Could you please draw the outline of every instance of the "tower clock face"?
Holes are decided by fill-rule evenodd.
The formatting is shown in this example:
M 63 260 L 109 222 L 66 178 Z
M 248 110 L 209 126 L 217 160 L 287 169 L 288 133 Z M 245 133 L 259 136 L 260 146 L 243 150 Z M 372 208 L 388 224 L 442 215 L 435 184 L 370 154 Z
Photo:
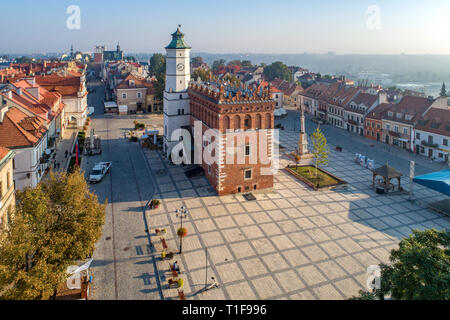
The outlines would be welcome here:
M 184 71 L 184 64 L 180 63 L 177 65 L 177 70 L 181 72 L 182 71 Z

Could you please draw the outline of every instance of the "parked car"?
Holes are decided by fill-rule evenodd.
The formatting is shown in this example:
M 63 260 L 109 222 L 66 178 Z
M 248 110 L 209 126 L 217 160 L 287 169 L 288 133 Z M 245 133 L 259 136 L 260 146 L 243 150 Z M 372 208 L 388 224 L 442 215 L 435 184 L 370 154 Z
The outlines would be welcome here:
M 97 183 L 101 182 L 106 175 L 110 170 L 112 163 L 110 162 L 102 162 L 96 164 L 90 173 L 89 180 L 90 183 Z

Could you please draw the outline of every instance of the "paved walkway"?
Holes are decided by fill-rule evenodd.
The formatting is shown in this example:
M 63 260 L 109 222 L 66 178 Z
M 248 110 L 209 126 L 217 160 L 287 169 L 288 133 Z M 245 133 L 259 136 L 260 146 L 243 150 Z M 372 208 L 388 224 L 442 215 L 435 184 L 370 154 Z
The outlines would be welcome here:
M 390 250 L 397 247 L 399 241 L 410 234 L 413 229 L 450 228 L 450 219 L 410 202 L 407 195 L 393 196 L 379 196 L 371 188 L 372 175 L 369 170 L 355 164 L 353 152 L 341 152 L 331 151 L 329 170 L 350 183 L 348 191 L 313 191 L 283 171 L 276 174 L 274 193 L 256 194 L 257 201 L 248 202 L 240 195 L 217 197 L 205 178 L 186 179 L 183 167 L 172 166 L 155 151 L 144 150 L 156 181 L 156 197 L 163 200 L 159 209 L 147 212 L 152 240 L 158 253 L 162 248 L 154 230 L 167 228 L 166 242 L 173 251 L 178 252 L 179 241 L 176 232 L 181 224 L 174 211 L 184 205 L 190 210 L 189 218 L 183 222 L 189 233 L 183 243 L 183 255 L 174 257 L 180 264 L 185 285 L 183 289 L 188 299 L 202 300 L 207 299 L 231 300 L 242 299 L 345 299 L 358 294 L 358 290 L 365 289 L 367 277 L 366 273 L 368 266 L 388 262 Z M 168 287 L 167 280 L 172 276 L 169 270 L 169 262 L 158 259 L 158 268 L 165 299 L 178 299 L 177 290 Z M 280 134 L 280 143 L 292 151 L 297 146 L 297 132 L 285 131 Z M 419 186 L 416 190 L 424 200 L 431 201 L 442 199 L 441 195 Z M 205 286 L 206 264 L 208 265 L 208 283 L 212 283 L 210 277 L 214 276 L 221 287 L 201 294 Z M 378 164 L 385 162 L 381 155 L 378 159 Z M 404 186 L 409 188 L 408 181 L 404 179 Z M 209 252 L 206 260 L 205 247 Z M 287 160 L 283 160 L 282 164 L 287 165 Z
M 52 164 L 52 170 L 58 172 L 58 171 L 62 172 L 66 171 L 70 161 L 71 157 L 70 155 L 72 150 L 71 149 L 73 145 L 75 139 L 78 133 L 78 129 L 65 129 L 63 136 L 63 138 L 56 149 L 56 156 L 54 161 Z M 65 151 L 68 151 L 68 155 L 66 159 L 65 155 Z M 59 163 L 59 169 L 53 165 Z

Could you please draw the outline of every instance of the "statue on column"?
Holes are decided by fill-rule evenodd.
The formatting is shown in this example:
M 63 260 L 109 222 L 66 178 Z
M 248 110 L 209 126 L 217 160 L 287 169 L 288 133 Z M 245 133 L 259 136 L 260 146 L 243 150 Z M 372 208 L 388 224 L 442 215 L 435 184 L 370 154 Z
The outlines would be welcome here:
M 297 153 L 293 155 L 295 158 L 299 159 L 298 163 L 301 165 L 309 165 L 313 164 L 314 155 L 311 154 L 308 149 L 308 137 L 306 132 L 305 119 L 305 111 L 303 106 L 301 106 L 300 109 L 301 117 L 300 119 L 301 125 L 299 137 Z

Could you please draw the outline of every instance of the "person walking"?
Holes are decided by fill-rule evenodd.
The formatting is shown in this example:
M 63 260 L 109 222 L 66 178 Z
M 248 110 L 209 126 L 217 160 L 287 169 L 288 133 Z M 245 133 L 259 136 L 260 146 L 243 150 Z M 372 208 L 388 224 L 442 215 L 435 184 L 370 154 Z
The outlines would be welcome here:
M 65 154 L 65 158 L 69 157 L 68 156 L 68 151 L 66 149 Z

